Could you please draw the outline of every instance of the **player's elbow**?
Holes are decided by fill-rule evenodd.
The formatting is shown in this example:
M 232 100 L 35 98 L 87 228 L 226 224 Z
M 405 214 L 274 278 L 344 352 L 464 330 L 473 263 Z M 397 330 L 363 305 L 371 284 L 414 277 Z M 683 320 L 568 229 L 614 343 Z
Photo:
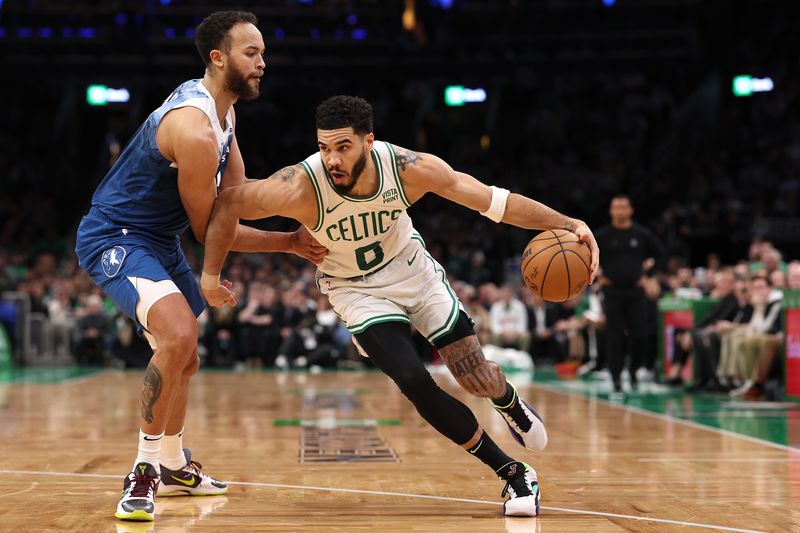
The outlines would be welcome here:
M 201 231 L 198 229 L 193 228 L 193 232 L 195 239 L 199 244 L 204 245 L 205 245 L 206 231 Z

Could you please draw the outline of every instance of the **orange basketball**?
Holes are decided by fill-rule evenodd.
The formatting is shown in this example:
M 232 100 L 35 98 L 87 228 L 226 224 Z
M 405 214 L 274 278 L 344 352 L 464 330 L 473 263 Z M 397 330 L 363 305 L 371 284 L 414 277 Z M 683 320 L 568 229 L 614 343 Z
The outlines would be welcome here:
M 577 235 L 566 230 L 548 230 L 539 234 L 528 243 L 521 257 L 521 272 L 526 285 L 533 292 L 549 302 L 563 302 L 580 294 L 589 282 L 591 255 L 588 245 L 578 239 Z

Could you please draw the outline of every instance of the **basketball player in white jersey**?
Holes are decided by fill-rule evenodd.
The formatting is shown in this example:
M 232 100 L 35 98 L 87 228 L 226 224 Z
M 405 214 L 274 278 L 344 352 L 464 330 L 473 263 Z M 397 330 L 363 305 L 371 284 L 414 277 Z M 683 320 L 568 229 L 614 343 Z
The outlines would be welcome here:
M 503 508 L 506 515 L 537 516 L 540 496 L 536 470 L 506 455 L 481 428 L 469 409 L 437 386 L 421 362 L 412 343 L 409 322 L 435 346 L 458 383 L 470 393 L 487 398 L 506 421 L 515 439 L 529 449 L 542 450 L 547 443 L 547 432 L 537 412 L 518 395 L 497 364 L 485 359 L 471 322 L 448 284 L 443 268 L 427 253 L 422 238 L 415 231 L 405 209 L 429 191 L 480 212 L 492 220 L 530 229 L 566 229 L 575 233 L 591 247 L 591 280 L 596 275 L 599 253 L 594 237 L 585 223 L 565 216 L 526 197 L 499 188 L 486 186 L 471 176 L 454 170 L 437 156 L 415 152 L 375 140 L 372 127 L 372 107 L 359 97 L 335 96 L 319 105 L 316 117 L 319 152 L 261 182 L 255 182 L 225 190 L 217 200 L 208 230 L 201 288 L 210 305 L 235 304 L 235 297 L 219 276 L 227 253 L 237 237 L 239 219 L 256 219 L 278 215 L 298 219 L 329 252 L 319 266 L 316 283 L 351 332 L 358 348 L 395 382 L 420 413 L 433 427 L 489 466 L 506 484 L 502 495 L 510 495 Z
M 146 371 L 141 396 L 141 413 L 138 450 L 131 472 L 125 477 L 115 516 L 123 520 L 154 521 L 154 496 L 222 494 L 228 485 L 206 474 L 183 446 L 182 435 L 188 400 L 188 383 L 199 367 L 197 352 L 198 326 L 196 317 L 206 308 L 200 290 L 180 247 L 179 237 L 190 225 L 196 238 L 203 242 L 217 190 L 244 183 L 244 167 L 234 133 L 235 119 L 233 105 L 238 99 L 251 100 L 259 95 L 259 80 L 264 70 L 264 44 L 252 12 L 225 11 L 212 14 L 197 27 L 196 44 L 206 67 L 204 78 L 183 82 L 145 121 L 129 142 L 93 196 L 91 209 L 81 221 L 76 238 L 76 251 L 80 265 L 146 335 L 154 351 Z M 243 251 L 287 251 L 319 262 L 326 251 L 303 230 L 292 234 L 260 231 L 243 227 L 232 246 Z

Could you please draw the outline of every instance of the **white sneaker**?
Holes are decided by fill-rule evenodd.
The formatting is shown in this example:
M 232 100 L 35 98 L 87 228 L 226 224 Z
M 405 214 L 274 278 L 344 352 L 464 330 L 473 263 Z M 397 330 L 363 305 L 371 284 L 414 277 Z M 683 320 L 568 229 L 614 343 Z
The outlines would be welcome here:
M 536 471 L 525 463 L 515 462 L 505 467 L 511 475 L 507 481 L 500 497 L 509 497 L 504 503 L 504 514 L 508 516 L 538 516 L 540 512 L 540 493 Z M 514 469 L 519 472 L 514 473 Z
M 158 496 L 177 496 L 182 495 L 203 496 L 224 494 L 228 489 L 227 484 L 213 478 L 202 471 L 202 465 L 191 460 L 191 451 L 184 447 L 183 451 L 187 462 L 185 467 L 174 471 L 161 464 L 161 478 L 158 490 Z
M 287 356 L 283 355 L 278 355 L 275 360 L 275 367 L 280 370 L 284 371 L 289 369 L 289 362 Z
M 753 380 L 747 379 L 741 386 L 734 389 L 729 392 L 729 397 L 740 397 L 744 395 L 754 384 Z
M 154 499 L 159 483 L 159 475 L 154 466 L 146 462 L 140 462 L 135 466 L 133 471 L 126 476 L 123 487 L 123 492 L 116 509 L 115 517 L 123 520 L 142 521 L 154 521 Z
M 650 382 L 654 381 L 654 372 L 645 367 L 640 367 L 635 371 L 636 377 L 638 382 Z
M 512 437 L 521 445 L 530 450 L 539 451 L 546 447 L 548 440 L 548 435 L 541 416 L 526 402 L 520 398 L 515 387 L 509 383 L 514 391 L 512 402 L 506 406 L 498 406 L 490 399 L 486 398 L 496 411 L 502 415 L 507 424 Z

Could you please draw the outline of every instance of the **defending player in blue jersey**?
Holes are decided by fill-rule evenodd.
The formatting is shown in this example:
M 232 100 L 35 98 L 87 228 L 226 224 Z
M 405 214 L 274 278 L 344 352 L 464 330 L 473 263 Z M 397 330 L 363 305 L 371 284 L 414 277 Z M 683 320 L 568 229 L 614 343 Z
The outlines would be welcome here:
M 146 370 L 141 397 L 141 421 L 138 450 L 133 470 L 126 478 L 115 516 L 127 520 L 154 520 L 154 495 L 204 495 L 224 493 L 228 486 L 204 473 L 181 444 L 188 397 L 188 382 L 199 366 L 197 354 L 198 325 L 196 317 L 206 308 L 200 290 L 180 247 L 179 236 L 190 225 L 196 238 L 203 243 L 217 191 L 246 182 L 243 160 L 236 141 L 233 104 L 238 100 L 251 100 L 259 96 L 259 83 L 264 71 L 264 43 L 252 12 L 224 11 L 211 14 L 196 28 L 196 46 L 206 66 L 204 78 L 184 82 L 151 114 L 130 141 L 93 196 L 91 209 L 78 226 L 76 249 L 80 265 L 144 332 L 155 352 Z M 302 228 L 294 233 L 265 232 L 241 226 L 233 248 L 240 251 L 289 251 L 319 264 L 327 251 Z

